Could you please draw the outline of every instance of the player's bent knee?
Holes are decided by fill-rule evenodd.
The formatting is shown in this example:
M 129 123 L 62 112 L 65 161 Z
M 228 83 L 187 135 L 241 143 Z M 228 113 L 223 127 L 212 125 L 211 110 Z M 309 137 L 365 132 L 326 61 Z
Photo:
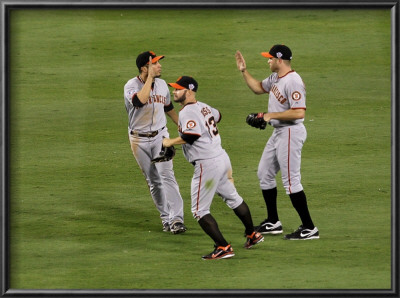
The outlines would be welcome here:
M 227 206 L 231 209 L 235 209 L 242 204 L 243 200 L 244 199 L 237 194 L 236 195 L 231 197 L 232 198 L 226 198 L 222 197 L 223 200 Z
M 260 188 L 263 189 L 271 189 L 277 187 L 277 184 L 275 179 L 271 180 L 267 180 L 263 179 L 265 180 L 260 180 Z

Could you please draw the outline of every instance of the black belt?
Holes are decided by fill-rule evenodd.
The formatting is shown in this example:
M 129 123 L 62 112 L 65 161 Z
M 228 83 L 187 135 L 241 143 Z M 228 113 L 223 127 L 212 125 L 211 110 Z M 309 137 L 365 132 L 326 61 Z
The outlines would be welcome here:
M 194 162 L 191 162 L 194 167 L 196 164 L 195 160 Z
M 159 132 L 161 132 L 165 127 L 165 126 L 160 129 L 156 131 L 148 132 L 143 133 L 134 131 L 132 129 L 130 132 L 131 135 L 135 136 L 144 137 L 148 137 L 148 138 L 157 136 Z

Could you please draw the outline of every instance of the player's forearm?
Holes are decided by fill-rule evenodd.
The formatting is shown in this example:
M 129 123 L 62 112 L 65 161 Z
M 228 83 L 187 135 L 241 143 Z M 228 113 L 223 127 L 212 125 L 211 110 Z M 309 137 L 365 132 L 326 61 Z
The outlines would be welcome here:
M 264 114 L 264 120 L 268 122 L 272 119 L 286 121 L 291 121 L 299 119 L 303 119 L 305 116 L 305 110 L 303 109 L 290 109 L 283 112 L 279 112 L 267 113 Z
M 261 82 L 251 76 L 251 75 L 245 68 L 245 70 L 241 72 L 244 79 L 249 88 L 256 94 L 261 94 L 265 93 L 265 92 L 261 86 Z
M 178 121 L 179 119 L 177 114 L 173 108 L 172 110 L 171 110 L 165 113 L 172 119 L 172 121 L 177 125 L 178 125 Z
M 152 84 L 152 80 L 146 80 L 146 81 L 143 87 L 137 94 L 137 96 L 139 100 L 142 104 L 145 104 L 148 100 L 150 96 L 151 88 Z
M 177 137 L 177 138 L 170 139 L 168 138 L 164 138 L 163 141 L 163 146 L 166 147 L 170 147 L 176 145 L 186 144 L 186 143 L 181 137 Z

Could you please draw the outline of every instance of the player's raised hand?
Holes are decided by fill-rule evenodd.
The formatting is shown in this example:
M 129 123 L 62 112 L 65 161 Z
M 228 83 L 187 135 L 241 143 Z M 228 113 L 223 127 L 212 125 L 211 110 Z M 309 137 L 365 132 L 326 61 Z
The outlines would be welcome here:
M 152 58 L 150 55 L 149 60 L 148 66 L 149 64 L 148 71 L 148 77 L 152 79 L 155 77 L 156 77 L 156 71 L 154 66 L 153 68 Z
M 236 52 L 235 56 L 238 69 L 242 72 L 246 70 L 246 64 L 244 59 L 240 51 L 236 51 Z

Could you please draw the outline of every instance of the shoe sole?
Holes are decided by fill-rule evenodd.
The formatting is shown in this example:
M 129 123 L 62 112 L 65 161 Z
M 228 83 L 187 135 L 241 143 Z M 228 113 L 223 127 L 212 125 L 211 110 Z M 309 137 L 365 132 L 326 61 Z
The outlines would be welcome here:
M 321 237 L 317 236 L 310 236 L 312 237 L 302 238 L 283 238 L 286 240 L 309 240 L 318 239 Z
M 236 255 L 233 253 L 232 254 L 228 254 L 218 258 L 204 258 L 202 257 L 203 260 L 214 260 L 225 259 L 230 258 Z
M 283 229 L 282 227 L 283 226 L 277 227 L 281 229 L 277 230 L 277 228 L 272 229 L 274 230 L 268 231 L 269 230 L 260 232 L 259 229 L 261 229 L 266 226 L 265 225 L 263 226 L 259 226 L 258 230 L 257 228 L 257 232 L 258 232 L 264 235 L 269 234 L 275 235 L 277 234 L 281 234 L 283 233 Z
M 258 232 L 264 235 L 269 234 L 275 235 L 278 234 L 282 234 L 283 232 L 283 230 L 279 230 L 281 231 L 274 231 L 262 232 Z
M 178 230 L 171 230 L 171 233 L 176 234 L 178 234 L 186 232 L 187 229 L 180 229 Z

